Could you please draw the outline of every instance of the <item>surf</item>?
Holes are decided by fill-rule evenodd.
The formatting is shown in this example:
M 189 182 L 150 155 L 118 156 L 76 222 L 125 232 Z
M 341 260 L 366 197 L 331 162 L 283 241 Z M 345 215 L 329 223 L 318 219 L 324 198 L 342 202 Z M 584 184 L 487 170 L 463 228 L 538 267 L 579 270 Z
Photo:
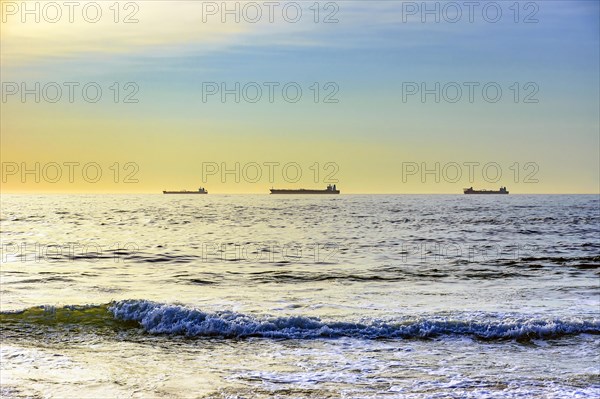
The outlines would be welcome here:
M 175 304 L 160 303 L 147 300 L 123 300 L 100 305 L 38 306 L 15 312 L 0 312 L 0 325 L 5 329 L 29 327 L 49 328 L 67 331 L 82 329 L 103 330 L 137 329 L 142 333 L 154 335 L 181 336 L 192 338 L 210 337 L 243 339 L 255 337 L 269 339 L 325 339 L 350 338 L 367 340 L 382 339 L 434 339 L 444 337 L 468 337 L 485 341 L 504 341 L 508 340 L 527 341 L 534 339 L 548 340 L 583 334 L 600 334 L 600 318 L 562 318 L 538 315 L 465 312 L 450 314 L 427 314 L 419 316 L 400 316 L 388 320 L 365 318 L 358 320 L 325 320 L 309 316 L 255 316 L 226 310 L 214 312 L 207 312 L 191 307 Z

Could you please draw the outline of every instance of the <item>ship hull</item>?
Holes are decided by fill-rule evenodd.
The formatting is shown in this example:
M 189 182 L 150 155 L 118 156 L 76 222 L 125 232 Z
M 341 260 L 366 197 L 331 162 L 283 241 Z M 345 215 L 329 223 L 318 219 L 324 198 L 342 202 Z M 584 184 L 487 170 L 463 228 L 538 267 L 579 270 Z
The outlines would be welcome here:
M 484 195 L 488 194 L 495 195 L 504 195 L 509 194 L 509 192 L 491 191 L 473 191 L 469 192 L 464 192 L 465 195 Z
M 200 192 L 188 191 L 190 192 L 182 191 L 163 191 L 163 194 L 189 194 L 196 195 L 200 194 L 200 195 L 204 194 L 208 194 L 208 192 Z
M 340 190 L 301 190 L 284 190 L 272 189 L 270 190 L 271 194 L 340 194 Z

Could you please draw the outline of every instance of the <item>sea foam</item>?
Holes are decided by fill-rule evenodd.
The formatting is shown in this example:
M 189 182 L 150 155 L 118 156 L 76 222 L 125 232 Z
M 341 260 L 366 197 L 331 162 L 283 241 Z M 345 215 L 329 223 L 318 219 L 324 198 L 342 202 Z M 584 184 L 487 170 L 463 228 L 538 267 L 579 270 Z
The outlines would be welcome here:
M 396 320 L 326 321 L 314 317 L 298 316 L 272 317 L 256 317 L 230 311 L 223 311 L 210 313 L 179 305 L 163 304 L 145 300 L 126 300 L 110 304 L 108 310 L 119 320 L 138 322 L 145 331 L 152 334 L 171 334 L 192 337 L 210 336 L 243 338 L 250 337 L 301 339 L 348 337 L 363 339 L 402 338 L 431 338 L 441 336 L 470 336 L 481 339 L 493 340 L 514 339 L 518 340 L 556 338 L 566 335 L 588 334 L 600 334 L 600 320 L 573 318 L 564 319 L 548 317 L 478 313 L 464 313 L 453 315 L 430 315 L 419 317 L 400 317 Z

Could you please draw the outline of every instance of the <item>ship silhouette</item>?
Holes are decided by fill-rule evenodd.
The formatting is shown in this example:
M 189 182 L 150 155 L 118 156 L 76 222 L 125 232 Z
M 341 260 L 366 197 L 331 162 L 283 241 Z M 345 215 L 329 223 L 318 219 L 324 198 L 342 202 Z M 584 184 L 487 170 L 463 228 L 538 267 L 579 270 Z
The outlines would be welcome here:
M 271 188 L 270 191 L 271 194 L 340 194 L 340 190 L 336 189 L 336 185 L 328 185 L 326 189 L 321 190 L 317 189 L 275 189 Z
M 202 187 L 195 191 L 182 190 L 178 191 L 163 191 L 163 194 L 208 194 L 208 191 L 204 188 Z
M 480 190 L 474 190 L 473 187 L 469 187 L 471 188 L 467 188 L 463 189 L 465 195 L 466 194 L 509 194 L 509 191 L 507 191 L 506 187 L 500 187 L 500 189 L 496 191 L 497 190 L 484 190 L 486 189 Z

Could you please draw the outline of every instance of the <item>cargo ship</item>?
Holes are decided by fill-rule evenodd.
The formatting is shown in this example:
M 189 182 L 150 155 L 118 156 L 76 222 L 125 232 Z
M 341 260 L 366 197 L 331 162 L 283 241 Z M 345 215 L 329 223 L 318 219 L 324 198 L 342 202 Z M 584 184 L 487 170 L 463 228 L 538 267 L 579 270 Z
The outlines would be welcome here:
M 466 188 L 463 190 L 465 195 L 466 194 L 509 194 L 509 191 L 507 191 L 506 187 L 500 187 L 500 189 L 496 191 L 497 190 L 474 190 L 473 187 L 469 187 L 471 188 Z
M 270 194 L 340 194 L 340 190 L 336 189 L 336 185 L 328 185 L 326 189 L 323 190 L 313 189 L 270 189 Z
M 180 190 L 182 191 L 163 191 L 163 194 L 208 194 L 208 191 L 205 189 L 201 187 L 196 191 Z

